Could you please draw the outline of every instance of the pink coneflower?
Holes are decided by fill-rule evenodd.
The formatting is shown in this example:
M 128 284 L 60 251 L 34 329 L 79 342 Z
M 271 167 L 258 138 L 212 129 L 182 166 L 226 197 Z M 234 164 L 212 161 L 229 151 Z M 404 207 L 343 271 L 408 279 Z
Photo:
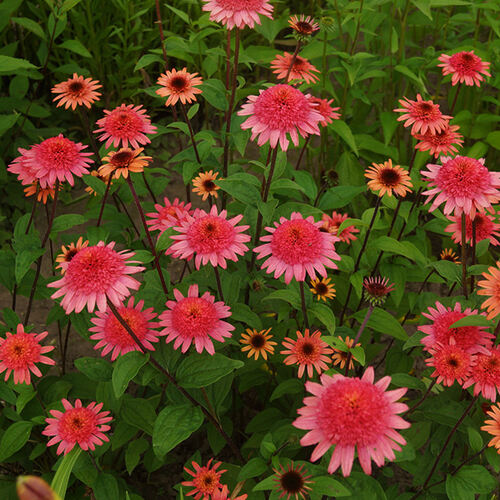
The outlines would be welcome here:
M 287 150 L 289 143 L 287 133 L 296 147 L 299 143 L 299 134 L 304 138 L 311 134 L 319 135 L 318 123 L 324 120 L 322 115 L 317 110 L 309 98 L 309 95 L 305 95 L 299 90 L 289 85 L 279 84 L 264 90 L 260 90 L 260 94 L 248 96 L 248 101 L 237 114 L 241 116 L 252 115 L 240 125 L 243 130 L 252 129 L 252 140 L 258 137 L 257 143 L 260 147 L 268 141 L 273 149 L 279 144 L 283 151 Z
M 114 361 L 119 355 L 123 355 L 131 351 L 142 351 L 135 341 L 108 308 L 105 312 L 97 311 L 96 316 L 90 320 L 95 326 L 89 329 L 90 332 L 97 332 L 90 336 L 90 339 L 99 341 L 93 348 L 97 350 L 103 347 L 102 356 L 106 356 L 110 352 L 112 352 L 111 361 Z M 117 308 L 119 314 L 131 328 L 144 347 L 153 351 L 155 350 L 151 342 L 158 342 L 158 337 L 160 334 L 153 329 L 157 327 L 157 323 L 151 321 L 158 315 L 153 312 L 153 308 L 143 309 L 144 301 L 140 300 L 134 307 L 134 298 L 130 297 L 128 303 Z
M 259 13 L 271 19 L 272 19 L 273 6 L 269 2 L 269 0 L 203 0 L 205 3 L 201 10 L 210 12 L 210 21 L 220 22 L 229 29 L 237 28 L 242 29 L 246 26 L 253 28 L 255 24 L 261 24 Z
M 311 456 L 311 461 L 316 461 L 328 451 L 331 446 L 335 446 L 328 468 L 328 473 L 334 473 L 341 465 L 343 476 L 350 476 L 356 448 L 361 467 L 366 474 L 371 474 L 371 462 L 372 458 L 379 467 L 383 465 L 386 457 L 391 461 L 395 459 L 394 450 L 401 450 L 399 444 L 406 444 L 405 440 L 395 429 L 407 429 L 411 425 L 397 415 L 407 410 L 407 405 L 395 402 L 406 393 L 407 388 L 385 391 L 392 380 L 388 375 L 374 384 L 374 369 L 370 367 L 365 370 L 362 379 L 345 377 L 339 374 L 333 376 L 321 375 L 321 383 L 306 382 L 306 389 L 314 395 L 304 399 L 305 406 L 297 410 L 300 415 L 293 423 L 295 427 L 309 431 L 300 441 L 302 446 L 317 444 Z
M 39 342 L 49 335 L 47 331 L 38 334 L 32 333 L 26 333 L 22 324 L 18 324 L 15 335 L 8 331 L 5 338 L 0 338 L 0 373 L 6 371 L 5 376 L 5 381 L 7 381 L 11 373 L 14 372 L 14 383 L 19 384 L 23 383 L 30 384 L 31 380 L 30 371 L 36 376 L 41 377 L 42 373 L 36 365 L 36 363 L 41 363 L 49 365 L 55 365 L 55 361 L 44 355 L 54 349 L 54 346 L 41 346 Z
M 340 260 L 340 256 L 335 252 L 334 243 L 340 239 L 329 233 L 321 232 L 322 221 L 315 222 L 312 216 L 305 218 L 298 212 L 293 212 L 289 220 L 282 216 L 279 222 L 274 222 L 275 227 L 265 227 L 270 235 L 261 236 L 260 240 L 266 242 L 252 250 L 258 253 L 258 259 L 270 256 L 262 265 L 262 269 L 267 269 L 267 273 L 274 273 L 274 277 L 278 278 L 285 273 L 285 283 L 289 284 L 293 277 L 298 281 L 304 281 L 307 273 L 312 279 L 316 279 L 316 270 L 323 278 L 327 276 L 325 266 L 334 269 L 338 268 L 332 260 Z
M 186 66 L 182 70 L 178 71 L 174 68 L 170 71 L 168 70 L 158 78 L 157 83 L 162 86 L 155 93 L 163 97 L 168 97 L 165 103 L 166 106 L 173 106 L 180 100 L 182 104 L 190 103 L 196 101 L 196 94 L 202 93 L 201 89 L 197 88 L 197 86 L 202 84 L 202 78 L 196 73 L 188 73 Z
M 73 176 L 80 177 L 84 174 L 89 174 L 87 168 L 89 163 L 94 161 L 86 157 L 93 155 L 82 151 L 82 150 L 88 147 L 80 143 L 76 143 L 60 135 L 47 139 L 33 147 L 25 153 L 25 161 L 35 174 L 42 188 L 54 186 L 57 179 L 61 182 L 67 180 L 72 187 L 74 183 Z
M 110 429 L 110 426 L 106 424 L 113 419 L 109 415 L 109 411 L 100 412 L 104 403 L 91 402 L 87 407 L 82 406 L 81 399 L 76 399 L 74 408 L 67 399 L 62 399 L 62 404 L 65 411 L 50 410 L 50 414 L 55 418 L 46 418 L 47 426 L 42 432 L 43 435 L 50 436 L 55 436 L 46 444 L 49 446 L 59 443 L 57 450 L 58 455 L 64 452 L 65 455 L 71 451 L 77 443 L 82 450 L 94 450 L 96 445 L 99 446 L 110 439 L 104 433 Z
M 434 308 L 429 307 L 427 313 L 423 311 L 422 315 L 432 321 L 432 324 L 419 326 L 418 329 L 427 335 L 420 340 L 425 350 L 429 351 L 434 346 L 438 343 L 443 345 L 447 345 L 452 341 L 459 347 L 472 353 L 485 352 L 491 347 L 494 336 L 490 333 L 483 330 L 487 327 L 481 326 L 469 326 L 450 328 L 451 325 L 463 318 L 477 315 L 479 310 L 466 308 L 461 312 L 461 304 L 457 301 L 453 309 L 447 308 L 437 301 Z
M 208 500 L 222 485 L 220 482 L 220 477 L 227 470 L 217 470 L 223 462 L 217 462 L 211 467 L 212 457 L 207 463 L 207 465 L 202 467 L 194 461 L 191 462 L 194 469 L 193 471 L 184 466 L 184 470 L 194 478 L 189 481 L 185 481 L 181 483 L 184 486 L 192 486 L 194 489 L 186 494 L 189 496 L 194 496 L 195 500 L 198 500 L 203 497 L 203 500 Z
M 414 147 L 420 151 L 428 151 L 437 158 L 437 156 L 457 153 L 458 151 L 455 145 L 461 147 L 463 143 L 463 136 L 455 131 L 459 130 L 459 126 L 447 124 L 441 131 L 434 133 L 429 129 L 425 134 L 415 134 L 415 138 L 419 141 Z
M 492 204 L 500 201 L 500 172 L 490 172 L 484 164 L 484 159 L 476 159 L 463 156 L 456 156 L 455 158 L 441 157 L 442 166 L 433 164 L 427 164 L 428 171 L 422 171 L 421 174 L 429 180 L 430 189 L 422 193 L 429 197 L 428 202 L 435 196 L 429 211 L 434 210 L 445 201 L 443 211 L 446 216 L 452 213 L 459 215 L 464 212 L 471 217 L 475 217 L 476 211 L 483 212 L 487 209 L 491 209 Z
M 321 339 L 321 332 L 317 330 L 310 335 L 309 329 L 306 329 L 303 336 L 300 331 L 297 331 L 297 341 L 287 337 L 283 340 L 283 345 L 286 349 L 281 351 L 281 354 L 288 355 L 283 362 L 287 365 L 295 364 L 299 365 L 298 376 L 301 378 L 307 368 L 307 375 L 310 379 L 314 373 L 314 368 L 319 375 L 330 367 L 326 363 L 331 363 L 331 359 L 327 355 L 333 354 L 333 350 Z
M 131 294 L 129 289 L 136 290 L 140 287 L 140 283 L 129 275 L 145 270 L 144 266 L 131 266 L 126 264 L 137 264 L 137 261 L 127 260 L 136 253 L 126 250 L 118 252 L 114 249 L 115 242 L 105 243 L 101 241 L 96 245 L 83 248 L 73 257 L 66 267 L 66 272 L 61 279 L 48 284 L 47 287 L 60 288 L 50 297 L 55 298 L 63 296 L 61 303 L 67 314 L 74 311 L 77 313 L 83 310 L 86 305 L 89 312 L 93 312 L 96 306 L 100 312 L 106 311 L 108 298 L 116 306 L 120 306 L 125 298 Z
M 488 297 L 482 304 L 480 308 L 487 309 L 487 318 L 490 319 L 495 318 L 500 312 L 500 261 L 497 260 L 496 267 L 490 266 L 487 272 L 482 273 L 482 275 L 485 279 L 477 282 L 479 288 L 482 288 L 477 291 L 478 296 L 479 295 L 487 296 Z
M 485 398 L 495 402 L 497 391 L 500 392 L 500 346 L 492 346 L 489 350 L 488 354 L 476 354 L 476 362 L 472 369 L 471 376 L 463 385 L 464 389 L 474 385 L 473 392 L 475 396 L 481 393 Z
M 326 231 L 330 233 L 339 238 L 339 240 L 349 244 L 352 241 L 356 240 L 358 238 L 353 234 L 359 232 L 359 229 L 352 225 L 344 227 L 340 233 L 338 231 L 341 224 L 350 216 L 347 214 L 341 214 L 333 211 L 331 216 L 324 214 L 322 216 L 322 223 L 321 230 Z
M 399 100 L 402 107 L 392 111 L 405 113 L 398 117 L 396 121 L 405 121 L 404 126 L 407 127 L 412 126 L 411 133 L 413 135 L 420 132 L 424 134 L 429 130 L 434 133 L 441 131 L 453 117 L 442 114 L 438 104 L 434 104 L 431 100 L 427 101 L 423 100 L 420 94 L 417 94 L 417 101 L 412 101 L 405 97 Z
M 204 349 L 212 356 L 215 352 L 212 339 L 223 342 L 225 337 L 231 337 L 231 332 L 235 327 L 221 319 L 231 316 L 230 308 L 220 301 L 216 303 L 214 297 L 207 291 L 199 298 L 198 285 L 191 285 L 185 298 L 179 290 L 174 289 L 173 293 L 176 300 L 167 301 L 166 305 L 170 310 L 165 311 L 159 316 L 160 326 L 165 327 L 162 331 L 162 335 L 168 335 L 165 342 L 169 343 L 174 340 L 174 349 L 181 347 L 182 353 L 186 352 L 192 343 L 195 345 L 196 351 L 200 354 Z
M 302 13 L 300 16 L 294 15 L 289 18 L 288 23 L 293 30 L 299 35 L 306 36 L 312 35 L 315 31 L 319 30 L 319 24 L 310 16 L 306 16 Z
M 227 220 L 227 211 L 223 210 L 218 214 L 216 205 L 213 205 L 209 213 L 199 209 L 195 210 L 194 216 L 187 216 L 175 230 L 182 234 L 170 236 L 176 241 L 165 253 L 184 259 L 190 259 L 195 255 L 195 265 L 198 270 L 201 264 L 205 265 L 210 262 L 213 267 L 221 266 L 224 270 L 227 266 L 226 260 L 238 261 L 237 255 L 243 255 L 249 248 L 244 244 L 250 240 L 250 236 L 242 233 L 248 229 L 248 225 L 237 226 L 236 224 L 242 219 L 243 215 L 239 215 Z
M 468 86 L 476 85 L 479 87 L 484 79 L 482 75 L 491 76 L 489 72 L 490 62 L 481 61 L 483 60 L 473 52 L 462 51 L 450 56 L 442 53 L 438 60 L 442 63 L 437 65 L 442 68 L 442 72 L 444 76 L 452 73 L 452 85 L 454 86 L 458 83 L 464 83 Z
M 87 240 L 83 241 L 83 237 L 79 237 L 76 246 L 72 241 L 67 247 L 63 245 L 61 247 L 62 253 L 57 255 L 56 260 L 59 264 L 59 265 L 55 267 L 61 269 L 61 274 L 64 274 L 67 267 L 69 263 L 78 252 L 83 248 L 87 247 L 90 241 Z
M 395 286 L 393 283 L 389 284 L 389 279 L 385 277 L 377 276 L 379 277 L 368 277 L 364 279 L 363 284 L 364 292 L 364 296 L 365 300 L 369 302 L 373 306 L 378 306 L 384 303 L 389 293 L 393 291 Z
M 313 73 L 314 72 L 319 73 L 319 70 L 306 59 L 300 56 L 296 55 L 294 61 L 294 56 L 290 53 L 285 51 L 283 55 L 277 54 L 275 58 L 271 63 L 271 68 L 274 69 L 273 73 L 277 74 L 277 79 L 287 79 L 287 82 L 294 80 L 304 81 L 309 84 L 314 83 L 319 80 L 318 76 Z M 291 64 L 292 67 L 289 73 L 289 71 Z
M 152 218 L 146 222 L 150 226 L 150 230 L 159 230 L 161 235 L 168 228 L 181 225 L 185 219 L 193 214 L 193 210 L 191 210 L 191 203 L 180 202 L 178 198 L 175 198 L 173 204 L 168 198 L 164 197 L 164 204 L 155 204 L 155 208 L 156 212 L 148 213 L 146 215 Z
M 246 500 L 248 496 L 247 494 L 240 495 L 236 497 L 234 495 L 234 491 L 233 494 L 230 493 L 227 485 L 223 485 L 221 490 L 216 489 L 212 495 L 211 500 Z
M 305 499 L 310 491 L 312 490 L 311 485 L 315 482 L 309 479 L 312 477 L 304 467 L 303 465 L 299 465 L 295 466 L 293 460 L 285 469 L 280 463 L 278 468 L 273 468 L 276 477 L 272 479 L 276 484 L 277 490 L 282 492 L 279 497 L 280 498 L 286 497 L 286 500 L 293 498 L 297 500 L 300 498 Z
M 100 128 L 94 131 L 94 133 L 102 133 L 98 140 L 106 142 L 104 147 L 109 148 L 112 144 L 114 148 L 121 147 L 127 148 L 130 142 L 132 148 L 137 149 L 142 145 L 152 142 L 145 134 L 151 134 L 156 133 L 157 126 L 151 125 L 150 119 L 142 105 L 136 106 L 122 104 L 111 111 L 103 110 L 106 116 L 97 121 L 97 124 Z
M 453 342 L 452 338 L 449 344 L 442 344 L 438 342 L 433 345 L 434 346 L 428 350 L 432 357 L 425 360 L 428 366 L 434 367 L 434 372 L 430 375 L 437 378 L 437 383 L 441 383 L 445 386 L 452 386 L 456 380 L 461 386 L 469 378 L 472 368 L 475 363 L 475 357 L 471 352 L 464 349 Z
M 338 111 L 340 110 L 340 107 L 332 107 L 333 99 L 328 100 L 315 97 L 310 97 L 309 99 L 317 111 L 322 115 L 322 121 L 320 121 L 320 125 L 324 127 L 326 126 L 334 120 L 340 119 L 341 115 Z
M 22 148 L 17 148 L 20 155 L 11 162 L 7 168 L 8 171 L 14 174 L 17 174 L 18 179 L 23 185 L 27 185 L 37 181 L 36 173 L 36 169 L 32 167 L 29 159 L 29 154 L 30 150 Z
M 65 81 L 57 84 L 51 89 L 51 93 L 59 94 L 53 100 L 54 102 L 59 100 L 57 107 L 64 105 L 67 110 L 70 106 L 73 110 L 78 106 L 82 106 L 83 105 L 90 109 L 92 104 L 99 99 L 100 93 L 95 90 L 102 87 L 97 80 L 93 80 L 90 78 L 85 78 L 74 73 L 72 77 Z
M 499 244 L 499 241 L 494 237 L 500 237 L 500 224 L 496 223 L 494 216 L 483 213 L 477 213 L 474 218 L 475 230 L 476 235 L 475 236 L 476 243 L 485 239 L 488 239 L 490 243 L 495 246 Z M 461 244 L 462 237 L 461 233 L 462 229 L 462 220 L 461 216 L 448 217 L 453 223 L 446 227 L 444 231 L 452 233 L 451 238 L 456 243 Z M 473 239 L 473 225 L 471 217 L 466 214 L 465 221 L 466 235 L 465 237 L 466 243 L 472 243 Z

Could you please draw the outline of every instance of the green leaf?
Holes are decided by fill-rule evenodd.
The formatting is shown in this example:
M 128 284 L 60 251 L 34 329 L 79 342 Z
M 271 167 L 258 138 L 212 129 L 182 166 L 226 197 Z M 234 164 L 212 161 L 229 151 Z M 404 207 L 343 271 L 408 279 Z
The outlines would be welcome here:
M 51 235 L 56 235 L 58 232 L 67 230 L 76 226 L 82 224 L 86 222 L 86 218 L 82 215 L 78 214 L 65 214 L 57 217 L 54 220 L 51 232 Z
M 352 201 L 357 196 L 366 190 L 366 186 L 338 186 L 329 189 L 321 198 L 318 206 L 321 210 L 325 211 L 344 207 Z
M 420 93 L 426 93 L 426 89 L 423 81 L 421 77 L 419 77 L 412 71 L 407 67 L 402 65 L 396 65 L 394 68 L 395 70 L 404 75 L 418 85 Z
M 488 319 L 483 315 L 480 314 L 476 315 L 470 315 L 460 319 L 455 322 L 448 327 L 451 328 L 455 328 L 471 326 L 480 326 L 491 327 L 495 325 L 494 321 Z
M 483 447 L 483 440 L 481 435 L 476 428 L 472 427 L 467 427 L 468 438 L 469 444 L 471 448 L 472 451 L 477 452 Z
M 139 464 L 142 453 L 143 453 L 149 448 L 149 444 L 147 440 L 142 438 L 129 442 L 125 455 L 125 461 L 127 472 L 131 475 L 136 466 Z
M 487 470 L 487 469 L 479 465 L 463 466 L 455 475 L 448 474 L 446 480 L 446 492 L 450 500 L 474 500 L 477 494 L 485 494 L 489 493 L 497 486 L 497 482 Z
M 20 283 L 30 268 L 32 263 L 34 263 L 40 256 L 44 254 L 44 249 L 29 249 L 27 250 L 22 250 L 16 255 L 15 268 L 15 273 L 16 283 Z
M 500 151 L 500 131 L 494 131 L 490 133 L 489 133 L 486 139 L 486 142 L 496 149 Z
M 406 241 L 402 242 L 387 236 L 382 236 L 370 244 L 372 247 L 387 252 L 396 253 L 414 261 L 418 264 L 425 265 L 427 260 L 417 247 L 410 242 Z
M 244 365 L 243 361 L 231 359 L 219 353 L 213 355 L 205 354 L 192 354 L 182 361 L 176 373 L 177 378 L 180 385 L 186 388 L 200 388 L 205 387 L 214 383 L 231 372 L 240 368 Z
M 119 489 L 118 484 L 116 479 L 113 475 L 106 473 L 100 472 L 92 488 L 95 498 L 95 500 L 103 500 L 118 499 L 120 495 L 119 494 Z
M 27 69 L 36 69 L 37 67 L 32 64 L 28 61 L 24 59 L 17 58 L 11 57 L 4 55 L 0 55 L 0 74 L 11 74 L 15 73 L 20 70 Z
M 153 54 L 145 54 L 138 60 L 134 68 L 134 71 L 136 71 L 156 62 L 161 63 L 163 64 L 163 60 L 159 55 Z
M 301 308 L 301 300 L 298 294 L 295 290 L 291 289 L 285 289 L 287 290 L 281 289 L 283 290 L 275 290 L 261 300 L 275 300 L 277 299 L 285 301 L 293 306 L 294 308 L 299 309 Z
M 86 184 L 94 190 L 98 195 L 103 196 L 105 192 L 106 188 L 106 183 L 102 180 L 94 176 L 90 175 L 86 175 L 82 176 L 82 178 L 85 183 Z
M 350 349 L 351 354 L 352 352 L 352 357 L 357 361 L 363 366 L 365 365 L 366 357 L 364 349 L 362 346 L 355 346 Z
M 375 307 L 368 321 L 367 326 L 375 331 L 391 336 L 397 339 L 406 341 L 408 339 L 408 335 L 398 321 L 389 313 L 385 310 L 377 307 Z M 367 309 L 358 312 L 353 316 L 360 322 L 362 322 L 365 316 Z
M 434 18 L 432 18 L 431 9 L 431 4 L 432 2 L 428 0 L 412 0 L 412 3 L 427 17 L 431 20 Z
M 239 321 L 245 324 L 250 328 L 254 328 L 258 330 L 262 329 L 262 323 L 260 317 L 245 304 L 241 303 L 236 303 L 231 306 L 231 321 Z
M 271 401 L 275 400 L 284 395 L 301 393 L 304 388 L 304 384 L 300 380 L 294 379 L 289 379 L 282 382 L 276 387 L 271 395 L 270 400 Z
M 58 13 L 59 15 L 60 16 L 74 7 L 79 3 L 82 1 L 80 0 L 65 0 L 61 7 L 60 8 Z
M 332 120 L 334 121 L 327 126 L 337 133 L 348 145 L 357 156 L 359 156 L 359 152 L 356 143 L 355 139 L 349 126 L 342 120 Z
M 351 491 L 338 481 L 330 476 L 320 476 L 318 477 L 314 477 L 314 493 L 318 495 L 325 495 L 329 497 L 342 497 L 351 496 Z
M 107 381 L 112 378 L 113 368 L 109 362 L 101 358 L 83 357 L 75 360 L 74 363 L 76 368 L 82 373 L 87 376 L 90 380 L 98 382 L 99 381 Z
M 29 18 L 23 17 L 12 17 L 11 20 L 12 21 L 27 29 L 36 35 L 44 40 L 46 39 L 45 34 L 40 25 L 36 22 Z
M 7 131 L 14 126 L 18 119 L 19 115 L 15 114 L 11 114 L 7 115 L 2 114 L 1 116 L 0 114 L 0 137 Z
M 389 144 L 399 124 L 397 117 L 394 112 L 387 111 L 383 111 L 380 115 L 380 121 L 382 125 L 382 129 L 384 137 L 384 142 L 387 146 Z
M 204 99 L 211 105 L 215 108 L 222 111 L 226 111 L 228 109 L 228 105 L 226 95 L 226 89 L 224 85 L 220 80 L 216 79 L 209 79 L 204 81 L 201 87 L 203 94 Z
M 149 356 L 137 351 L 133 351 L 119 357 L 117 361 L 115 362 L 112 377 L 112 383 L 115 395 L 118 399 L 121 397 L 127 388 L 129 383 L 137 374 L 141 368 L 145 365 Z
M 163 4 L 177 15 L 180 19 L 182 19 L 185 23 L 190 24 L 190 20 L 188 14 L 183 11 L 178 9 L 167 3 Z
M 2 462 L 21 449 L 25 445 L 29 438 L 31 433 L 31 430 L 34 424 L 32 422 L 24 421 L 20 421 L 14 423 L 7 428 L 2 436 L 0 443 L 0 462 Z
M 186 439 L 201 426 L 203 419 L 202 411 L 197 407 L 187 404 L 183 404 L 165 407 L 160 413 L 154 425 L 153 438 L 153 450 L 156 456 L 162 457 L 171 450 Z
M 455 263 L 447 260 L 439 260 L 441 261 L 432 262 L 431 264 L 442 277 L 451 282 L 461 282 L 461 267 Z
M 93 56 L 92 55 L 79 40 L 74 39 L 72 40 L 67 40 L 58 46 L 58 47 L 67 49 L 82 56 L 83 57 L 91 58 Z
M 61 500 L 64 500 L 67 488 L 70 475 L 77 460 L 82 451 L 79 446 L 75 446 L 70 452 L 63 456 L 63 458 L 60 463 L 52 481 L 51 486 L 55 493 L 61 497 Z
M 241 201 L 246 204 L 255 205 L 261 201 L 259 190 L 252 184 L 250 184 L 239 179 L 232 180 L 228 179 L 224 179 L 222 180 L 217 180 L 217 185 L 224 191 L 237 200 Z
M 243 481 L 247 479 L 253 478 L 260 475 L 266 471 L 267 465 L 266 461 L 259 457 L 256 457 L 251 459 L 241 468 L 236 481 Z
M 153 406 L 151 402 L 145 399 L 129 396 L 131 395 L 125 395 L 121 411 L 121 415 L 126 423 L 144 431 L 148 434 L 152 436 L 155 421 L 157 417 Z
M 334 335 L 336 327 L 336 320 L 332 310 L 326 305 L 318 303 L 314 303 L 310 308 L 310 310 L 314 316 L 326 326 L 330 334 Z

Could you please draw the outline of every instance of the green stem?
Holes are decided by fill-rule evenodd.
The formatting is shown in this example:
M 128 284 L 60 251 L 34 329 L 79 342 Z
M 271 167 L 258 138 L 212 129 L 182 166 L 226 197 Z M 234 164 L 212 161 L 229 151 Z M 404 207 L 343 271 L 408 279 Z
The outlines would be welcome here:
M 461 251 L 462 277 L 462 287 L 463 293 L 466 299 L 468 299 L 467 278 L 467 259 L 466 236 L 466 216 L 463 211 L 461 218 L 461 245 L 462 253 Z
M 365 328 L 374 309 L 374 306 L 370 303 L 368 308 L 363 321 L 361 325 L 353 342 L 352 346 L 355 347 L 357 344 Z M 352 353 L 350 350 L 347 357 L 344 376 L 347 376 L 349 371 L 349 366 L 351 362 L 352 357 Z
M 303 316 L 305 329 L 309 329 L 309 323 L 305 298 L 304 287 L 304 281 L 299 281 L 299 285 L 301 297 L 301 301 L 302 309 Z

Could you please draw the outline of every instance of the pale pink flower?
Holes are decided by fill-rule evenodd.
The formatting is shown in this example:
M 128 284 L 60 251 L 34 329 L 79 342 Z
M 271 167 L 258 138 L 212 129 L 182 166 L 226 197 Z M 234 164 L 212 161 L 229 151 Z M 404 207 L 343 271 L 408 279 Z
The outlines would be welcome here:
M 36 173 L 36 169 L 31 166 L 31 162 L 29 160 L 29 152 L 30 150 L 22 148 L 17 148 L 20 155 L 13 160 L 6 169 L 13 174 L 17 174 L 18 180 L 24 185 L 30 185 L 37 181 Z
M 210 20 L 221 23 L 229 29 L 236 27 L 242 30 L 246 25 L 253 29 L 255 24 L 261 24 L 259 14 L 260 14 L 272 19 L 273 6 L 269 2 L 269 0 L 203 0 L 204 4 L 201 10 L 210 12 Z

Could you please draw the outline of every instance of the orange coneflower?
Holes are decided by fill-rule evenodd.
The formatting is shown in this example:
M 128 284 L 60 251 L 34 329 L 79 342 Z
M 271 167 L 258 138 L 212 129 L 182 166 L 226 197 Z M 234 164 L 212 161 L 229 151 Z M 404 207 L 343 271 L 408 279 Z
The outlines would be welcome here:
M 333 285 L 334 284 L 330 284 L 331 278 L 324 278 L 320 279 L 315 279 L 311 281 L 311 286 L 310 291 L 317 296 L 318 301 L 322 300 L 326 302 L 326 298 L 330 299 L 336 296 L 335 289 Z
M 56 262 L 61 263 L 55 268 L 61 268 L 61 274 L 64 274 L 66 269 L 67 265 L 80 250 L 88 246 L 89 240 L 83 241 L 83 237 L 80 237 L 75 245 L 72 241 L 67 247 L 63 245 L 61 248 L 62 251 L 63 252 L 56 257 Z
M 488 446 L 494 446 L 500 454 L 500 405 L 497 403 L 496 405 L 492 405 L 490 409 L 487 413 L 493 420 L 486 420 L 484 425 L 480 429 L 487 432 L 494 437 L 489 441 Z
M 246 331 L 248 335 L 242 333 L 240 343 L 247 345 L 241 348 L 242 352 L 249 351 L 246 357 L 254 356 L 255 360 L 257 360 L 260 353 L 264 359 L 267 360 L 267 352 L 271 355 L 274 354 L 274 347 L 272 347 L 278 343 L 268 340 L 273 337 L 269 333 L 271 329 L 258 331 L 255 329 L 251 329 L 247 328 Z
M 407 171 L 398 165 L 393 166 L 391 158 L 382 164 L 373 163 L 372 166 L 367 168 L 364 175 L 371 180 L 368 183 L 368 187 L 373 191 L 379 191 L 378 196 L 382 197 L 386 192 L 390 197 L 393 193 L 405 197 L 407 193 L 411 191 L 412 183 Z
M 488 297 L 480 307 L 487 310 L 487 315 L 488 319 L 495 318 L 500 312 L 500 261 L 497 261 L 496 267 L 492 266 L 488 268 L 488 273 L 481 273 L 485 280 L 478 281 L 478 285 L 481 289 L 477 291 L 477 295 L 483 295 Z
M 55 186 L 48 186 L 44 188 L 39 187 L 38 181 L 34 181 L 33 183 L 24 189 L 25 195 L 27 198 L 37 193 L 37 200 L 38 202 L 42 201 L 46 205 L 49 195 L 54 199 L 55 193 Z M 63 188 L 59 185 L 59 191 Z
M 334 353 L 332 357 L 333 366 L 340 365 L 340 369 L 344 368 L 348 358 L 349 358 L 349 350 L 353 347 L 354 339 L 351 339 L 348 335 L 344 340 L 341 336 L 337 337 L 344 343 L 347 349 L 346 351 L 339 349 L 333 348 Z M 354 366 L 353 361 L 359 361 L 351 354 L 349 365 L 349 370 L 352 370 Z M 360 343 L 357 343 L 355 347 L 362 345 Z
M 59 100 L 57 107 L 64 105 L 66 109 L 70 107 L 74 110 L 78 106 L 83 105 L 90 109 L 92 103 L 98 100 L 101 93 L 95 91 L 102 86 L 98 80 L 93 80 L 90 78 L 85 78 L 74 73 L 72 77 L 65 81 L 57 84 L 51 89 L 51 93 L 59 94 L 52 100 L 55 101 Z
M 453 250 L 448 248 L 446 248 L 441 251 L 440 255 L 440 259 L 443 260 L 447 260 L 457 264 L 461 264 L 459 258 Z
M 143 172 L 146 165 L 153 159 L 148 156 L 139 156 L 143 149 L 144 148 L 140 148 L 133 150 L 129 148 L 122 148 L 115 152 L 112 152 L 102 159 L 103 165 L 98 170 L 99 175 L 106 177 L 112 174 L 114 179 L 117 179 L 121 176 L 127 178 L 130 172 Z
M 157 94 L 163 97 L 168 97 L 165 106 L 175 105 L 179 99 L 182 104 L 190 103 L 196 100 L 195 94 L 199 94 L 203 92 L 197 86 L 202 84 L 202 78 L 196 73 L 188 73 L 186 67 L 179 71 L 174 68 L 170 71 L 167 71 L 158 78 L 157 83 L 163 87 L 156 90 Z
M 312 35 L 315 31 L 319 30 L 319 24 L 310 16 L 306 17 L 303 13 L 300 16 L 294 15 L 289 18 L 288 23 L 293 30 L 299 35 L 306 36 Z
M 221 188 L 216 185 L 215 181 L 219 172 L 213 172 L 213 170 L 209 170 L 211 171 L 200 173 L 193 181 L 193 187 L 192 191 L 200 196 L 202 196 L 202 200 L 205 201 L 209 195 L 218 198 L 217 190 Z

